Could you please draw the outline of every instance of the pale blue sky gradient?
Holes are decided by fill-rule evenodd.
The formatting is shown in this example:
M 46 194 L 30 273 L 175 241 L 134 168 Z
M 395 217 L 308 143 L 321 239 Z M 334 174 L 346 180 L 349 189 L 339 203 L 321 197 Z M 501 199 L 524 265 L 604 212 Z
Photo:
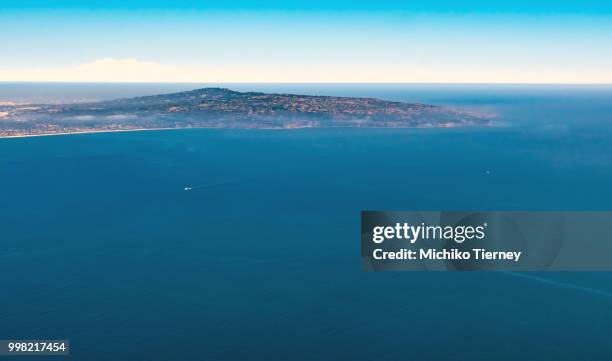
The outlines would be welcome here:
M 0 30 L 3 52 L 0 62 L 0 80 L 31 80 L 51 74 L 71 78 L 70 69 L 109 58 L 120 66 L 125 59 L 159 65 L 166 76 L 188 77 L 188 71 L 194 72 L 194 82 L 205 81 L 259 81 L 263 78 L 249 79 L 249 74 L 272 72 L 275 67 L 281 70 L 273 81 L 303 81 L 312 76 L 314 81 L 387 81 L 409 82 L 414 81 L 451 82 L 529 82 L 574 83 L 612 83 L 612 6 L 585 0 L 580 10 L 574 2 L 556 2 L 556 6 L 535 5 L 519 1 L 511 8 L 509 1 L 487 6 L 485 2 L 469 1 L 458 7 L 444 1 L 407 6 L 397 2 L 382 2 L 378 7 L 360 2 L 338 2 L 309 2 L 306 6 L 298 2 L 238 2 L 229 3 L 208 2 L 206 7 L 192 5 L 180 8 L 157 2 L 92 2 L 87 9 L 73 1 L 59 1 L 52 11 L 43 1 L 27 1 L 19 5 L 0 9 Z M 230 79 L 233 67 L 244 69 L 244 78 Z M 341 69 L 354 69 L 354 77 L 348 71 L 334 78 Z M 77 77 L 87 78 L 87 71 L 82 70 Z M 308 69 L 306 75 L 300 76 L 301 69 Z

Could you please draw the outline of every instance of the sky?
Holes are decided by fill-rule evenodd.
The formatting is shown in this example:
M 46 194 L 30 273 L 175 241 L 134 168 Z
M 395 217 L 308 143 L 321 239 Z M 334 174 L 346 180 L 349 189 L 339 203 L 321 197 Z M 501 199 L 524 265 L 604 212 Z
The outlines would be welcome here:
M 204 1 L 134 1 L 20 0 L 0 4 L 0 81 L 133 82 L 194 82 L 199 83 L 270 82 L 447 83 L 583 83 L 612 84 L 612 1 L 465 0 L 393 1 L 322 0 L 300 1 L 222 0 Z

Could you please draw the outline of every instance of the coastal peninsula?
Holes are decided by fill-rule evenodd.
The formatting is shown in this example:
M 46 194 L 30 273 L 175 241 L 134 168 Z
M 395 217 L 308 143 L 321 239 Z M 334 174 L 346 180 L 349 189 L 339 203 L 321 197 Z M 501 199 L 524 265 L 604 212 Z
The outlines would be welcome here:
M 388 101 L 372 98 L 321 96 L 251 92 L 239 92 L 223 88 L 203 88 L 190 91 L 159 95 L 96 102 L 65 104 L 24 104 L 0 103 L 0 137 L 24 136 L 119 131 L 194 128 L 222 128 L 281 129 L 327 127 L 361 127 L 384 128 L 439 127 L 479 126 L 488 125 L 490 120 L 487 116 L 433 105 Z

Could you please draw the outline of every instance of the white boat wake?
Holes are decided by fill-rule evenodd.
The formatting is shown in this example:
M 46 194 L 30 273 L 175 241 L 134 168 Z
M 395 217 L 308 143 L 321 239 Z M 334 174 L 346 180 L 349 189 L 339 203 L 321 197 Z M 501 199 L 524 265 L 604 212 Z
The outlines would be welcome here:
M 553 286 L 580 291 L 605 297 L 612 298 L 612 292 L 604 290 L 588 287 L 557 281 L 524 273 L 514 272 L 500 272 L 502 273 L 511 276 L 550 285 Z
M 248 182 L 262 179 L 266 178 L 270 178 L 268 177 L 263 176 L 259 177 L 254 177 L 242 179 L 233 180 L 229 181 L 207 184 L 193 186 L 189 185 L 184 187 L 184 191 L 191 191 L 201 189 L 211 188 L 218 187 L 234 185 Z

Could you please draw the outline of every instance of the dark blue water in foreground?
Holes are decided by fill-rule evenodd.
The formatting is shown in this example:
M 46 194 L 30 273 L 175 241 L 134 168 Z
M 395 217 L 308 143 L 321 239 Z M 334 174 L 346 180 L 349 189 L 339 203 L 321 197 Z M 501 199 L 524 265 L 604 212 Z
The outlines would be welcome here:
M 37 338 L 71 339 L 73 360 L 605 360 L 612 356 L 612 273 L 545 273 L 517 276 L 501 273 L 365 273 L 360 271 L 359 211 L 363 209 L 400 210 L 612 210 L 612 87 L 392 86 L 240 85 L 233 88 L 370 96 L 459 106 L 498 114 L 497 127 L 466 129 L 317 129 L 284 131 L 242 130 L 183 130 L 63 136 L 0 140 L 0 339 Z M 108 98 L 111 86 L 81 85 L 90 97 Z M 130 94 L 141 88 L 116 85 L 118 94 Z M 57 97 L 70 92 L 58 85 L 48 85 Z M 0 95 L 9 100 L 8 84 L 0 84 Z M 187 193 L 184 186 L 205 186 Z M 26 94 L 28 85 L 14 85 Z

